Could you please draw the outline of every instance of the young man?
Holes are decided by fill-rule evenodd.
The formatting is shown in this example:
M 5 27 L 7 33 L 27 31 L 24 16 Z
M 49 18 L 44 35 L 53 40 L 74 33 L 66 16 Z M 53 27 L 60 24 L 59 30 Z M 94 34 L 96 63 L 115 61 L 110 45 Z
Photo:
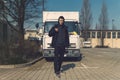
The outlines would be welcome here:
M 59 78 L 60 76 L 60 71 L 63 59 L 65 51 L 65 47 L 69 47 L 69 36 L 67 28 L 64 24 L 65 20 L 63 16 L 60 16 L 58 19 L 58 25 L 57 23 L 54 27 L 53 26 L 49 32 L 49 36 L 52 37 L 52 41 L 51 46 L 54 47 L 55 51 L 54 52 L 54 69 L 55 73 Z

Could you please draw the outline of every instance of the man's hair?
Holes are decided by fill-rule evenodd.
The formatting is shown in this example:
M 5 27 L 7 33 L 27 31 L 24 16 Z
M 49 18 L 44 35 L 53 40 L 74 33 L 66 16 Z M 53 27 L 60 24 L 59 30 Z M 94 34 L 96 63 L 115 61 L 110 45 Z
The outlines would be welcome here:
M 58 22 L 61 18 L 62 19 L 65 21 L 64 17 L 62 16 L 61 15 L 58 19 Z

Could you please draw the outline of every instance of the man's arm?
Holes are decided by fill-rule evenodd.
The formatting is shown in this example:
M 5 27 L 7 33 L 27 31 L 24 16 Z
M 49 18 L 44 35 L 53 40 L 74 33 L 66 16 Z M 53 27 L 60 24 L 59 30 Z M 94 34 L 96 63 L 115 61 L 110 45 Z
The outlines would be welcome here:
M 49 30 L 49 35 L 50 37 L 55 35 L 58 31 L 58 28 L 52 27 L 50 31 Z
M 69 47 L 70 45 L 69 38 L 69 34 L 67 28 L 66 30 L 66 34 L 67 46 L 65 47 Z

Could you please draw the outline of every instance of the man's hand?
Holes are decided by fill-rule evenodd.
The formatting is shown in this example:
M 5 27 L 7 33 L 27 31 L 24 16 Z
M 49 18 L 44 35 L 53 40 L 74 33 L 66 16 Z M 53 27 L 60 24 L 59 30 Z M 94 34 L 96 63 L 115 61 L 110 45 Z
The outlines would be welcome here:
M 58 28 L 55 28 L 55 31 L 58 32 Z

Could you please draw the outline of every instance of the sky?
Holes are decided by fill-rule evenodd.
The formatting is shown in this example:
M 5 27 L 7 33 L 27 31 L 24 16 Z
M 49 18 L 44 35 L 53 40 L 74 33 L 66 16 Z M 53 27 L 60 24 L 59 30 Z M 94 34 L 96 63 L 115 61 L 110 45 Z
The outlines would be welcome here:
M 109 25 L 109 29 L 113 28 L 112 27 L 112 19 L 114 19 L 113 25 L 114 24 L 116 29 L 120 29 L 120 0 L 89 0 L 90 2 L 92 15 L 93 19 L 92 24 L 92 28 L 95 28 L 96 24 L 100 23 L 98 21 L 99 16 L 101 12 L 101 9 L 103 1 L 105 1 L 107 7 L 108 15 Z M 47 3 L 45 3 L 45 7 L 47 11 L 79 11 L 80 13 L 82 5 L 83 1 L 84 0 L 47 0 Z

